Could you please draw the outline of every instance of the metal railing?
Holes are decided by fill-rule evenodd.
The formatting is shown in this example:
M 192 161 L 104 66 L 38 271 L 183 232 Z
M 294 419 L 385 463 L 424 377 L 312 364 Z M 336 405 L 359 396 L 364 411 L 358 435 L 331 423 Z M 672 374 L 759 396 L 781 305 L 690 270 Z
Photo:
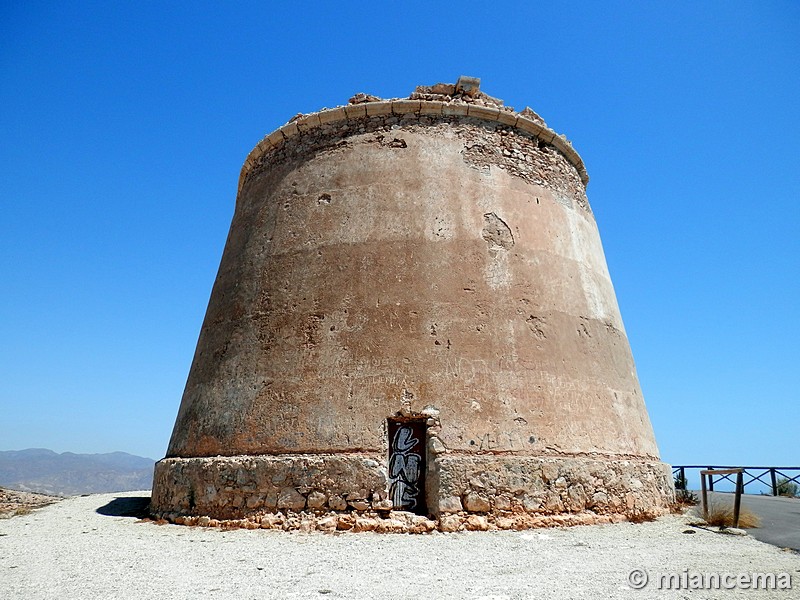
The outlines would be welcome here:
M 686 471 L 695 469 L 711 471 L 722 470 L 741 470 L 743 477 L 741 485 L 743 492 L 748 485 L 758 482 L 768 487 L 771 491 L 773 496 L 779 496 L 779 487 L 794 483 L 800 487 L 800 467 L 769 467 L 751 466 L 745 467 L 731 466 L 695 465 L 684 465 L 680 466 L 674 465 L 672 469 L 673 477 L 677 480 L 686 482 Z M 731 478 L 735 473 L 708 475 L 708 491 L 714 491 L 715 476 L 718 484 L 724 480 L 738 487 L 737 482 Z M 765 481 L 765 477 L 769 477 L 769 481 Z M 797 473 L 792 477 L 792 472 Z

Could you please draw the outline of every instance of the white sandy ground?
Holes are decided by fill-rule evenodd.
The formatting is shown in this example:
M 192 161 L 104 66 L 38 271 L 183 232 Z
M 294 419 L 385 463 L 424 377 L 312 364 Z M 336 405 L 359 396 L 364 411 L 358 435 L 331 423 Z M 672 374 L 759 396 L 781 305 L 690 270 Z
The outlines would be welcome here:
M 171 598 L 280 599 L 476 598 L 491 599 L 609 599 L 800 598 L 800 556 L 746 537 L 738 537 L 687 527 L 685 517 L 671 516 L 646 524 L 623 524 L 513 532 L 479 532 L 421 535 L 359 533 L 307 534 L 257 530 L 223 530 L 157 524 L 130 517 L 103 516 L 95 511 L 118 497 L 150 495 L 144 491 L 71 498 L 28 514 L 0 520 L 0 599 L 167 599 Z M 662 590 L 652 583 L 658 573 L 694 573 L 790 572 L 794 589 L 781 590 Z M 643 569 L 650 574 L 651 584 L 642 590 L 632 589 L 626 580 L 631 569 Z

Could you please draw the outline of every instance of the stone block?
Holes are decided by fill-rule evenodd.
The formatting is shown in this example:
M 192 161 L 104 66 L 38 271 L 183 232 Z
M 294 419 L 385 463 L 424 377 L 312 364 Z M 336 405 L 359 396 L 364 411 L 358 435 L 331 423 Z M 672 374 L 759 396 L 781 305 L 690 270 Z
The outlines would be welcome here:
M 317 113 L 321 125 L 322 124 L 330 123 L 345 120 L 347 116 L 343 107 L 338 107 L 336 108 L 327 110 Z
M 277 130 L 268 135 L 266 139 L 273 148 L 278 148 L 284 143 L 285 139 L 284 135 L 282 134 L 280 130 Z
M 258 144 L 254 153 L 257 149 L 259 156 L 264 154 L 272 148 L 272 144 L 269 142 L 268 138 L 263 138 Z
M 367 511 L 370 507 L 369 503 L 365 500 L 348 500 L 347 504 L 355 510 L 358 511 Z
M 305 133 L 320 126 L 320 121 L 319 117 L 317 113 L 312 113 L 301 118 L 296 121 L 295 122 L 300 132 Z
M 367 116 L 382 116 L 392 114 L 392 105 L 391 101 L 383 101 L 379 102 L 373 102 L 365 103 L 364 105 L 366 108 Z
M 327 499 L 324 493 L 317 491 L 313 491 L 308 494 L 307 499 L 307 507 L 310 509 L 319 509 L 324 507 Z
M 531 134 L 542 139 L 542 134 L 548 130 L 539 124 L 525 117 L 520 115 L 517 120 L 516 127 L 521 130 Z
M 442 108 L 443 104 L 441 102 L 424 100 L 420 102 L 420 115 L 442 115 Z
M 378 520 L 373 518 L 367 517 L 355 517 L 354 523 L 353 530 L 358 532 L 373 531 L 378 527 Z
M 539 139 L 547 143 L 551 143 L 556 136 L 555 132 L 545 127 L 542 127 L 539 133 L 536 134 Z
M 331 532 L 336 531 L 338 522 L 337 516 L 332 515 L 324 517 L 317 520 L 316 527 L 319 530 L 325 532 Z
M 491 121 L 497 121 L 500 111 L 500 109 L 496 107 L 490 107 L 472 104 L 468 105 L 468 109 L 467 113 L 469 117 L 479 118 Z
M 348 118 L 354 118 L 365 117 L 367 116 L 366 103 L 359 104 L 354 104 L 348 105 L 344 107 L 345 112 Z
M 396 115 L 419 114 L 421 102 L 418 100 L 396 100 L 391 102 L 392 109 L 392 113 Z
M 457 515 L 444 515 L 439 520 L 439 530 L 443 532 L 456 532 L 461 528 L 462 524 L 462 519 Z
M 465 525 L 465 529 L 472 531 L 485 531 L 489 529 L 489 524 L 485 516 L 479 515 L 470 515 L 466 518 Z
M 355 517 L 352 515 L 340 515 L 337 520 L 337 530 L 349 530 L 353 528 L 355 521 Z
M 516 126 L 518 115 L 512 111 L 499 110 L 496 120 L 500 123 L 511 126 Z
M 462 503 L 460 498 L 455 496 L 450 496 L 439 500 L 439 511 L 442 513 L 454 513 L 462 511 L 463 509 Z
M 490 502 L 485 496 L 472 492 L 464 495 L 463 505 L 464 509 L 470 512 L 488 512 L 490 509 Z
M 344 511 L 347 507 L 347 501 L 341 496 L 337 494 L 333 494 L 327 498 L 327 504 L 330 509 L 338 511 Z
M 466 116 L 468 111 L 468 104 L 462 103 L 453 102 L 453 103 L 442 104 L 442 114 L 446 116 Z
M 290 122 L 279 128 L 279 130 L 286 140 L 297 135 L 298 131 L 298 127 L 296 122 Z
M 306 500 L 295 488 L 288 487 L 281 489 L 277 497 L 277 507 L 280 509 L 286 509 L 295 511 L 299 511 L 305 508 Z
M 512 509 L 512 505 L 511 498 L 504 494 L 498 494 L 493 499 L 493 504 L 495 509 L 501 511 L 509 511 Z
M 466 95 L 473 96 L 477 95 L 480 90 L 480 78 L 465 76 L 460 76 L 455 85 L 455 91 Z

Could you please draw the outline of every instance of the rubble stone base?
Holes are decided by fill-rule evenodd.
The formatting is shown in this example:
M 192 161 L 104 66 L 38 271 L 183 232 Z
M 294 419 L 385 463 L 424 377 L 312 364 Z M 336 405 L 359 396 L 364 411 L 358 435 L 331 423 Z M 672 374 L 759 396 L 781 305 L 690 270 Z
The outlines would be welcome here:
M 426 481 L 429 515 L 423 516 L 394 510 L 387 496 L 388 483 L 385 460 L 381 455 L 359 454 L 300 455 L 191 458 L 167 458 L 156 464 L 151 509 L 153 516 L 179 524 L 292 530 L 410 532 L 511 529 L 613 522 L 626 519 L 643 520 L 667 513 L 675 498 L 669 465 L 654 461 L 555 456 L 551 457 L 441 454 L 432 460 Z

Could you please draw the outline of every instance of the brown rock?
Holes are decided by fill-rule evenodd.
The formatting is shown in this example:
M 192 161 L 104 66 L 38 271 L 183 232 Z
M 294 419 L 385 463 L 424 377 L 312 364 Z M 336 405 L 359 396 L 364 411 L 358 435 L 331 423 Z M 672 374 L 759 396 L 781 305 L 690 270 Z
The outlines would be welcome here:
M 379 519 L 372 518 L 368 517 L 356 517 L 355 520 L 353 530 L 359 532 L 370 531 L 374 531 L 378 526 Z
M 365 511 L 369 509 L 369 503 L 364 500 L 351 500 L 353 501 L 348 501 L 348 505 L 352 507 L 354 510 L 361 511 Z
M 462 524 L 462 519 L 457 515 L 445 515 L 440 518 L 439 523 L 439 530 L 443 532 L 456 532 L 461 528 Z
M 455 496 L 448 496 L 450 497 L 443 498 L 439 500 L 439 508 L 440 512 L 445 513 L 455 513 L 459 512 L 463 510 L 461 499 Z
M 469 515 L 467 518 L 465 523 L 466 529 L 474 531 L 485 531 L 489 529 L 489 524 L 485 516 L 479 515 Z
M 514 525 L 515 523 L 514 519 L 510 517 L 501 516 L 494 519 L 495 523 L 498 528 L 505 530 L 514 529 Z
M 338 517 L 337 524 L 337 530 L 349 530 L 353 528 L 355 523 L 355 517 L 351 515 L 342 515 Z
M 330 509 L 338 511 L 344 511 L 347 507 L 347 502 L 342 496 L 334 494 L 328 497 L 327 504 Z
M 465 495 L 463 502 L 464 509 L 470 512 L 488 512 L 490 509 L 490 503 L 487 497 L 472 492 Z
M 307 507 L 310 509 L 319 509 L 325 506 L 326 500 L 326 495 L 318 491 L 311 491 L 307 497 Z
M 325 532 L 331 532 L 337 530 L 338 520 L 337 516 L 333 515 L 329 515 L 318 519 L 316 525 L 318 530 Z
M 294 488 L 287 487 L 282 489 L 278 495 L 277 502 L 278 509 L 286 509 L 298 511 L 302 510 L 305 506 L 307 500 Z

